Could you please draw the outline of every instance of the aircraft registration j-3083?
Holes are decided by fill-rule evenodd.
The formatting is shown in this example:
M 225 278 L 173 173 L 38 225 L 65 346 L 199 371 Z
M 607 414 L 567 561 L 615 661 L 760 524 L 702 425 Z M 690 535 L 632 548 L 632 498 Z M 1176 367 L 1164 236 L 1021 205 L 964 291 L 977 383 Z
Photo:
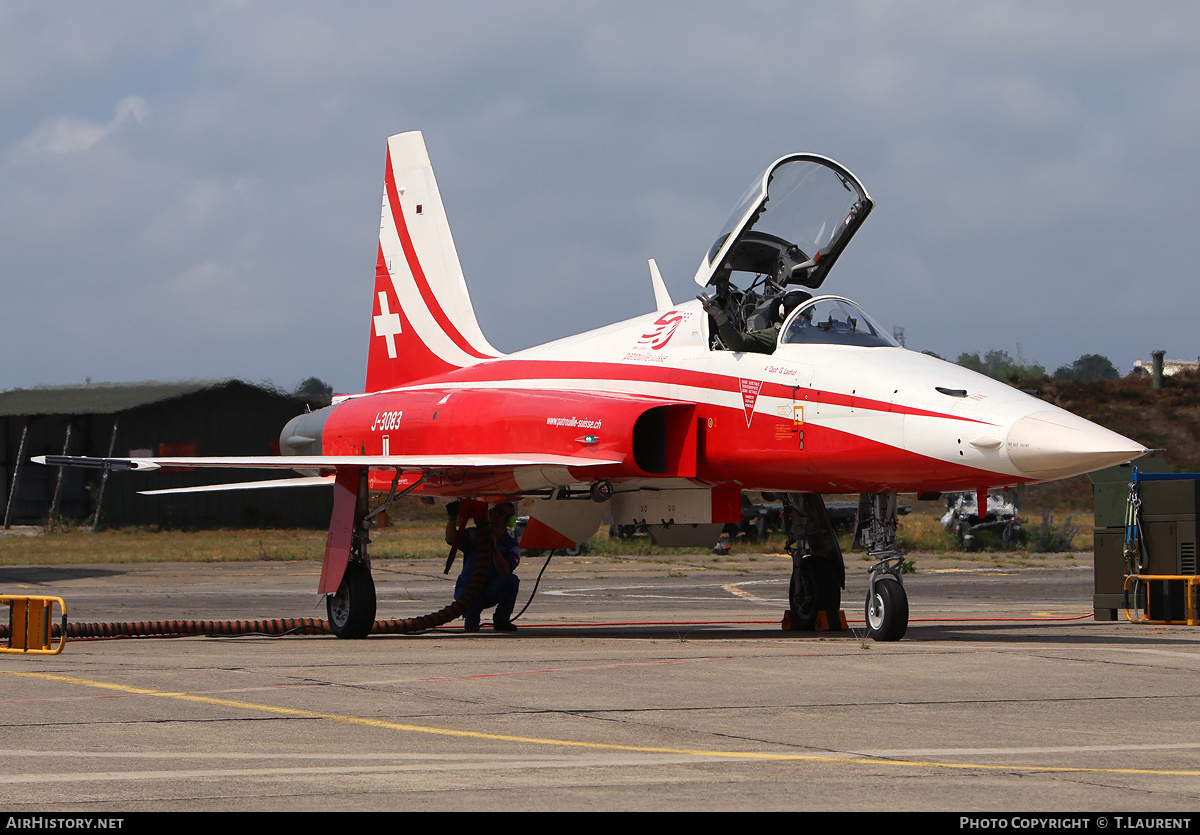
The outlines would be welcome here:
M 657 310 L 623 322 L 504 356 L 489 344 L 477 323 L 423 138 L 411 131 L 389 138 L 364 392 L 292 419 L 281 432 L 281 456 L 108 458 L 38 457 L 39 463 L 144 470 L 170 466 L 292 469 L 301 477 L 231 485 L 333 484 L 335 495 L 320 583 L 333 631 L 341 637 L 365 637 L 375 621 L 375 595 L 367 549 L 370 517 L 406 492 L 441 499 L 535 500 L 521 543 L 526 548 L 572 547 L 596 532 L 606 515 L 613 524 L 650 524 L 661 543 L 714 543 L 722 524 L 740 521 L 742 491 L 778 492 L 790 509 L 794 551 L 789 603 L 792 626 L 811 629 L 821 616 L 836 617 L 845 583 L 845 564 L 820 494 L 860 494 L 858 536 L 874 557 L 866 606 L 867 631 L 877 640 L 898 640 L 907 629 L 908 607 L 896 544 L 896 492 L 972 491 L 1063 478 L 1138 458 L 1144 446 L 997 381 L 936 358 L 904 349 L 852 300 L 818 293 L 826 276 L 875 204 L 856 177 L 832 159 L 804 153 L 782 157 L 755 180 L 704 257 L 694 279 L 712 293 L 675 305 L 653 261 L 649 265 Z M 369 496 L 387 491 L 387 498 L 371 509 Z

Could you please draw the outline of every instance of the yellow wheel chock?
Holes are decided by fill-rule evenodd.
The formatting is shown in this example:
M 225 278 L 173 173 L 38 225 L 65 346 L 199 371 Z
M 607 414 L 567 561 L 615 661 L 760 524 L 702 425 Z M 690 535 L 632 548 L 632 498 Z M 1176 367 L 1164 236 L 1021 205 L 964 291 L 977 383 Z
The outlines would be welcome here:
M 9 604 L 11 611 L 9 642 L 7 647 L 0 646 L 0 652 L 31 654 L 57 654 L 62 652 L 66 641 L 67 625 L 67 608 L 64 601 L 57 597 L 0 595 L 0 604 Z M 58 604 L 61 614 L 61 627 L 57 645 L 53 645 L 51 618 L 54 603 Z

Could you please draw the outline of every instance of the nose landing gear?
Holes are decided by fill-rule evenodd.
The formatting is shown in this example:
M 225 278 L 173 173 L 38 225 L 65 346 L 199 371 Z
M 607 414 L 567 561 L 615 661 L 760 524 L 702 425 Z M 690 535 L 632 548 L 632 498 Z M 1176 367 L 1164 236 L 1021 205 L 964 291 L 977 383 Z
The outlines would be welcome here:
M 897 538 L 898 516 L 896 494 L 873 493 L 860 495 L 858 516 L 855 527 L 856 537 L 868 551 L 869 555 L 877 560 L 870 569 L 870 580 L 866 603 L 866 621 L 868 638 L 882 642 L 899 641 L 906 633 L 909 617 L 908 598 L 901 579 L 904 552 L 898 547 Z

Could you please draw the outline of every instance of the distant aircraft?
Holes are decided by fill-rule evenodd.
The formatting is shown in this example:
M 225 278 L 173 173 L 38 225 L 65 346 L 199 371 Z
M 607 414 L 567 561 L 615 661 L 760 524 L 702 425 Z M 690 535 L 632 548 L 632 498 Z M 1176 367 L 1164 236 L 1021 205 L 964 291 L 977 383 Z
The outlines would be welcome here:
M 335 496 L 319 590 L 326 596 L 331 626 L 340 637 L 365 637 L 375 620 L 375 597 L 367 550 L 369 518 L 405 492 L 444 499 L 535 499 L 521 543 L 526 548 L 572 547 L 596 532 L 605 516 L 615 525 L 649 524 L 661 544 L 714 543 L 723 524 L 740 521 L 742 491 L 778 492 L 792 512 L 793 560 L 789 607 L 793 626 L 810 629 L 822 615 L 836 617 L 845 580 L 844 562 L 820 494 L 859 493 L 861 534 L 874 556 L 866 607 L 868 632 L 877 640 L 898 640 L 907 628 L 908 608 L 895 541 L 895 493 L 972 491 L 1069 477 L 1142 456 L 1144 446 L 978 373 L 902 347 L 856 303 L 837 295 L 813 295 L 875 204 L 852 172 L 822 155 L 794 154 L 778 159 L 753 183 L 702 260 L 694 280 L 713 294 L 675 305 L 653 261 L 649 265 L 657 310 L 633 319 L 505 356 L 492 347 L 479 329 L 422 135 L 411 131 L 389 138 L 364 393 L 335 397 L 333 405 L 292 419 L 281 432 L 281 457 L 93 458 L 41 456 L 39 463 L 141 470 L 170 466 L 294 469 L 303 477 L 250 484 L 333 484 Z M 388 497 L 371 509 L 369 493 L 385 491 Z

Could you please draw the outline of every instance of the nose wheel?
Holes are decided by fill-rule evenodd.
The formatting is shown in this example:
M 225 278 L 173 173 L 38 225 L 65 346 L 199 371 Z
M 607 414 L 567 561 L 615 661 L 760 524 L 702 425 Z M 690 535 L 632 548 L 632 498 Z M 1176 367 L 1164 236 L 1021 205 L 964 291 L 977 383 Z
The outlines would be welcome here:
M 866 602 L 866 621 L 868 637 L 878 641 L 899 641 L 906 633 L 909 617 L 909 606 L 906 592 L 898 578 L 882 572 L 873 572 Z

